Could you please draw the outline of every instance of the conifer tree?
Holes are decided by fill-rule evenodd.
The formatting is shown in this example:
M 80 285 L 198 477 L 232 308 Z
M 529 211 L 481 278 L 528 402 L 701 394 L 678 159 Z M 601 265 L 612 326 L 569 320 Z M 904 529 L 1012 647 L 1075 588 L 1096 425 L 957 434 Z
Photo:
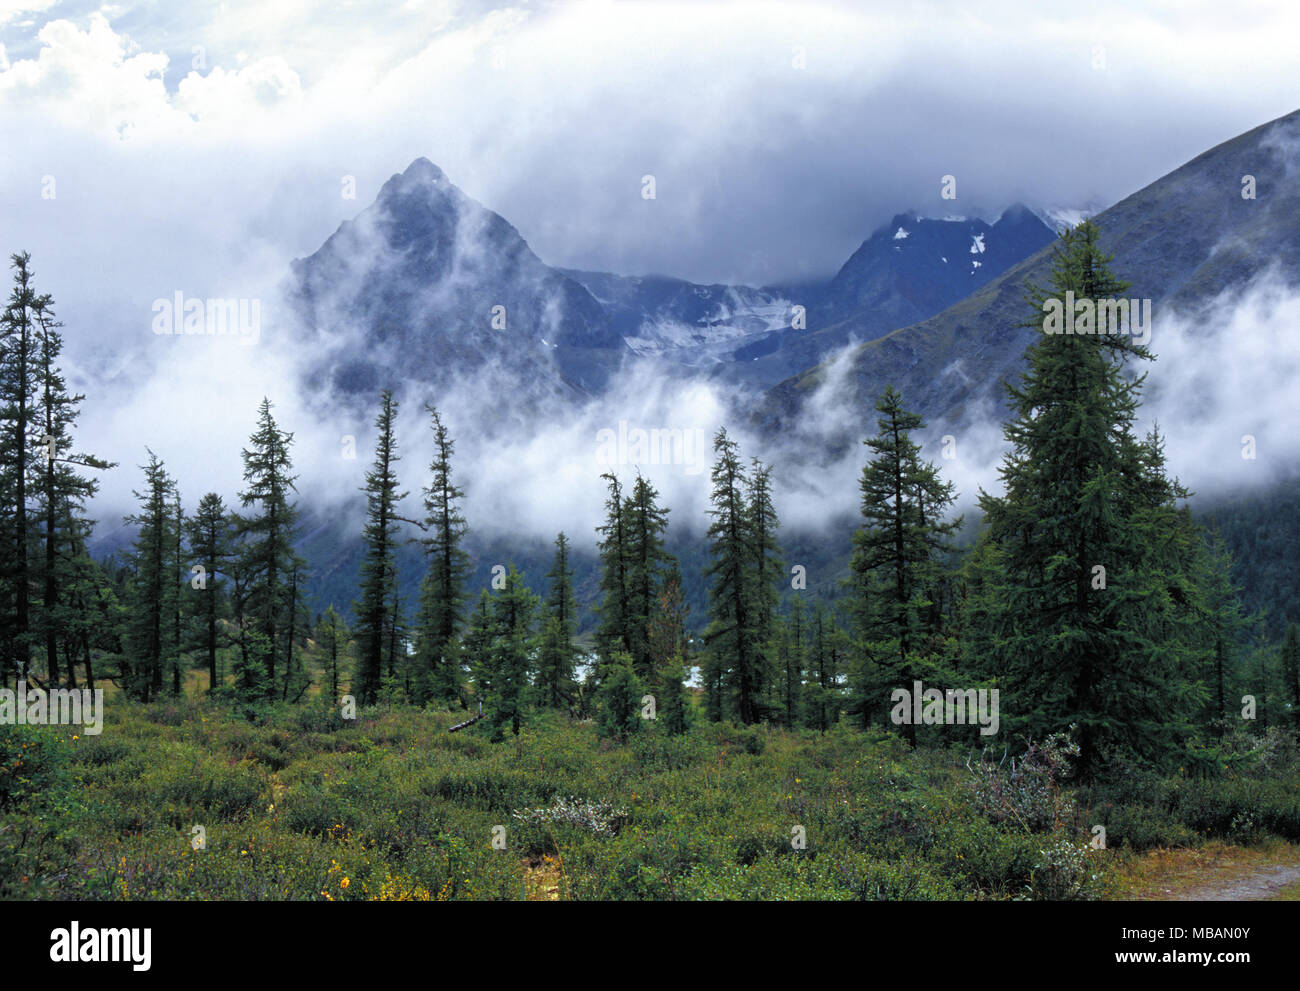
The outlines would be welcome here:
M 511 562 L 502 590 L 490 597 L 489 614 L 490 641 L 484 653 L 485 659 L 480 666 L 477 682 L 482 692 L 485 718 L 492 728 L 492 738 L 496 743 L 503 739 L 506 725 L 517 737 L 522 725 L 529 669 L 533 648 L 533 623 L 537 602 L 536 598 L 524 583 L 523 577 Z
M 1158 527 L 1175 518 L 1175 500 L 1187 494 L 1165 477 L 1152 445 L 1139 440 L 1132 432 L 1144 376 L 1129 374 L 1125 362 L 1149 360 L 1151 352 L 1128 334 L 1050 333 L 1043 319 L 1063 310 L 1068 297 L 1094 301 L 1119 297 L 1128 287 L 1111 273 L 1095 225 L 1087 222 L 1063 234 L 1055 250 L 1049 290 L 1031 289 L 1032 325 L 1044 331 L 1028 349 L 1020 383 L 1007 385 L 1013 417 L 1004 430 L 1012 448 L 1001 465 L 1004 496 L 980 495 L 990 540 L 998 545 L 998 573 L 988 572 L 983 606 L 993 626 L 986 637 L 994 671 L 1007 685 L 1002 692 L 1003 728 L 1040 737 L 1076 726 L 1081 749 L 1079 772 L 1092 778 L 1109 759 L 1130 756 L 1152 761 L 1171 758 L 1188 734 L 1199 688 L 1181 665 L 1181 642 L 1158 634 L 1176 620 L 1171 602 L 1185 561 L 1171 560 L 1156 541 Z
M 44 554 L 40 567 L 42 593 L 40 601 L 38 623 L 45 642 L 47 666 L 51 684 L 58 683 L 60 633 L 79 621 L 71 601 L 77 545 L 93 526 L 84 516 L 84 502 L 96 493 L 99 482 L 80 473 L 80 469 L 106 470 L 115 466 L 92 455 L 74 452 L 72 434 L 84 395 L 69 393 L 58 362 L 62 349 L 62 339 L 49 296 L 43 296 L 30 313 L 37 341 L 36 358 L 38 381 L 40 445 L 38 499 L 42 523 L 41 542 Z M 75 686 L 75 673 L 69 661 L 68 679 Z
M 258 506 L 256 514 L 236 516 L 236 530 L 240 548 L 239 569 L 242 581 L 241 612 L 251 631 L 259 634 L 255 641 L 247 641 L 245 687 L 264 677 L 263 688 L 270 695 L 277 686 L 276 672 L 287 609 L 288 582 L 297 559 L 293 548 L 297 533 L 298 507 L 289 497 L 296 492 L 290 452 L 294 435 L 281 430 L 273 417 L 270 399 L 264 399 L 259 407 L 257 427 L 250 439 L 250 446 L 242 451 L 246 489 L 239 494 L 242 507 Z
M 0 457 L 0 579 L 0 648 L 16 678 L 19 671 L 28 673 L 34 641 L 31 617 L 32 578 L 28 545 L 32 536 L 28 487 L 32 466 L 40 453 L 37 408 L 37 389 L 40 377 L 37 317 L 53 305 L 49 294 L 37 294 L 27 252 L 12 255 L 13 285 L 0 319 Z
M 183 646 L 181 615 L 182 609 L 182 589 L 185 583 L 186 560 L 183 551 L 183 539 L 185 527 L 183 507 L 178 486 L 173 484 L 172 492 L 173 500 L 169 521 L 168 543 L 169 547 L 169 566 L 172 573 L 172 579 L 169 585 L 168 608 L 169 617 L 168 662 L 172 678 L 171 693 L 177 697 L 182 693 L 183 666 L 182 658 Z
M 746 520 L 753 573 L 753 620 L 757 656 L 755 666 L 756 675 L 755 696 L 760 699 L 765 696 L 768 684 L 773 678 L 784 679 L 784 674 L 776 660 L 776 654 L 780 640 L 776 610 L 779 599 L 777 583 L 783 577 L 779 560 L 780 548 L 776 538 L 779 521 L 772 502 L 771 468 L 754 457 L 746 488 Z
M 340 700 L 339 681 L 341 661 L 345 659 L 350 638 L 350 632 L 345 622 L 330 603 L 318 623 L 316 637 L 322 651 L 330 687 L 330 698 L 336 703 Z
M 689 652 L 689 640 L 686 627 L 689 607 L 684 598 L 680 568 L 676 559 L 671 559 L 661 582 L 656 600 L 656 607 L 649 624 L 649 648 L 652 665 L 656 675 L 664 665 L 675 662 L 679 665 L 687 663 Z M 657 678 L 651 683 L 658 684 Z
M 607 483 L 606 520 L 597 530 L 602 539 L 598 543 L 599 562 L 601 570 L 600 586 L 602 600 L 598 608 L 599 623 L 597 630 L 598 653 L 602 663 L 618 651 L 629 653 L 631 649 L 628 565 L 629 561 L 626 510 L 621 484 L 614 473 L 605 473 L 600 476 Z M 594 677 L 598 684 L 603 675 L 599 665 Z
M 922 677 L 926 664 L 920 646 L 937 556 L 948 549 L 947 540 L 960 523 L 943 519 L 955 499 L 954 485 L 943 482 L 935 465 L 920 459 L 920 447 L 910 436 L 925 425 L 920 416 L 904 409 L 900 393 L 888 386 L 876 405 L 879 433 L 864 442 L 872 452 L 860 479 L 863 526 L 854 534 L 853 579 L 861 642 L 856 678 L 854 707 L 865 727 L 877 713 L 883 720 L 890 691 L 900 686 L 911 690 L 913 679 Z M 907 723 L 904 734 L 914 743 L 915 727 Z
M 484 695 L 485 679 L 490 677 L 491 667 L 490 653 L 493 641 L 491 610 L 492 596 L 483 588 L 470 614 L 462 641 L 462 657 L 474 676 L 477 699 L 482 702 Z
M 706 689 L 717 692 L 719 697 L 709 699 L 710 718 L 721 718 L 722 687 L 733 697 L 737 718 L 745 725 L 757 721 L 759 708 L 759 648 L 757 639 L 752 537 L 745 493 L 747 478 L 736 444 L 721 427 L 714 439 L 715 462 L 712 469 L 712 522 L 707 532 L 712 559 L 704 573 L 709 582 L 709 625 L 703 636 L 708 655 Z
M 569 561 L 569 544 L 566 536 L 562 531 L 555 540 L 556 551 L 552 568 L 547 576 L 551 584 L 544 605 L 544 624 L 538 651 L 538 672 L 536 686 L 543 704 L 556 708 L 574 700 L 576 649 L 574 642 L 576 611 L 573 589 L 573 573 Z
M 658 492 L 646 478 L 638 474 L 631 493 L 624 501 L 622 516 L 626 559 L 624 564 L 626 621 L 625 642 L 632 661 L 633 670 L 643 682 L 654 676 L 649 642 L 650 626 L 654 614 L 662 569 L 671 560 L 664 543 L 668 511 L 657 504 Z
M 1291 725 L 1295 729 L 1300 729 L 1300 632 L 1295 623 L 1288 624 L 1280 655 L 1280 664 L 1284 685 L 1285 696 L 1290 704 Z
M 631 655 L 624 652 L 616 652 L 610 660 L 609 672 L 600 689 L 600 710 L 599 727 L 600 735 L 621 742 L 625 742 L 642 729 L 641 702 L 646 687 L 633 669 Z
M 1231 556 L 1216 525 L 1212 525 L 1198 543 L 1193 574 L 1200 622 L 1186 654 L 1194 658 L 1198 653 L 1207 659 L 1203 667 L 1209 706 L 1204 722 L 1212 733 L 1222 739 L 1231 725 L 1229 700 L 1236 691 L 1243 635 L 1252 624 L 1252 618 L 1243 612 L 1238 595 L 1240 590 L 1231 579 Z
M 792 601 L 789 617 L 785 622 L 778 621 L 779 633 L 778 638 L 781 682 L 779 687 L 783 713 L 783 724 L 790 729 L 797 727 L 803 707 L 804 677 L 806 660 L 804 608 L 802 598 L 796 595 Z
M 394 551 L 398 523 L 396 517 L 397 505 L 406 494 L 397 492 L 396 462 L 400 460 L 394 435 L 394 420 L 398 407 L 390 390 L 383 390 L 375 425 L 378 431 L 374 464 L 366 473 L 364 490 L 367 498 L 367 515 L 363 532 L 364 556 L 361 568 L 361 597 L 355 608 L 355 634 L 358 645 L 360 674 L 357 695 L 361 704 L 369 705 L 377 701 L 387 651 L 390 673 L 393 665 L 391 639 L 396 621 L 394 602 L 397 585 Z
M 838 719 L 840 701 L 837 686 L 839 671 L 839 634 L 820 602 L 815 608 L 810 626 L 807 669 L 808 683 L 804 689 L 804 720 L 806 726 L 824 732 Z
M 461 628 L 465 595 L 464 586 L 469 570 L 469 556 L 462 548 L 469 527 L 458 506 L 465 493 L 453 482 L 451 461 L 454 443 L 436 407 L 426 404 L 425 410 L 431 415 L 434 437 L 434 458 L 431 465 L 432 479 L 424 494 L 425 517 L 423 526 L 428 569 L 422 584 L 417 627 L 417 662 L 428 681 L 428 694 L 440 702 L 464 704 L 462 687 L 463 673 L 458 640 Z
M 655 694 L 657 706 L 657 722 L 669 735 L 679 735 L 686 732 L 689 726 L 689 721 L 686 696 L 687 691 L 683 683 L 686 677 L 686 670 L 680 654 L 675 654 L 660 666 Z
M 174 484 L 161 462 L 152 451 L 147 451 L 150 460 L 143 468 L 146 483 L 144 491 L 134 493 L 142 506 L 139 512 L 125 518 L 125 523 L 139 527 L 129 559 L 133 569 L 130 591 L 130 621 L 128 637 L 130 659 L 123 668 L 124 688 L 134 697 L 146 702 L 159 697 L 163 684 L 163 670 L 167 647 L 167 624 L 174 574 L 170 567 L 171 501 Z
M 231 518 L 221 496 L 213 491 L 202 496 L 194 516 L 189 520 L 189 543 L 195 563 L 203 568 L 203 587 L 193 593 L 198 596 L 198 611 L 203 624 L 202 645 L 206 655 L 209 677 L 209 694 L 220 686 L 217 666 L 219 605 L 222 588 L 222 576 L 225 575 L 234 552 Z

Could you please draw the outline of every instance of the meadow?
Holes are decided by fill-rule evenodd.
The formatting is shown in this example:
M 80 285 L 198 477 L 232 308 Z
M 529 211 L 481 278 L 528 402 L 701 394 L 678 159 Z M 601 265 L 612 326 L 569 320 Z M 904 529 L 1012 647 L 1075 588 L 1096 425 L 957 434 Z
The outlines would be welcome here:
M 1126 897 L 1134 858 L 1213 843 L 1249 847 L 1300 842 L 1299 766 L 1290 734 L 1242 735 L 1228 760 L 1162 777 L 1133 770 L 1101 788 L 1072 786 L 1068 745 L 1049 743 L 1020 760 L 953 747 L 910 747 L 895 734 L 836 725 L 826 733 L 695 720 L 688 732 L 672 737 L 650 720 L 625 743 L 601 737 L 597 725 L 551 712 L 536 713 L 516 738 L 492 744 L 482 725 L 449 734 L 465 713 L 400 705 L 364 707 L 351 722 L 321 703 L 248 707 L 184 697 L 143 706 L 118 696 L 108 708 L 102 735 L 80 735 L 74 727 L 0 726 L 0 896 L 6 899 L 543 900 L 741 899 L 898 900 L 1088 899 Z

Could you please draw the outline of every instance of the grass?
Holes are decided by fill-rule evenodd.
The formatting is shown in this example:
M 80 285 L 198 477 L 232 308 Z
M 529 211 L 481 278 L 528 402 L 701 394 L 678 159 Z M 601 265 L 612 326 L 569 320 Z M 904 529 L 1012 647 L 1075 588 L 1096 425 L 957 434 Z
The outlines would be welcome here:
M 1269 838 L 1253 848 L 1212 839 L 1196 847 L 1161 848 L 1140 854 L 1120 856 L 1111 873 L 1115 886 L 1113 897 L 1126 900 L 1169 900 L 1187 897 L 1202 897 L 1229 888 L 1270 868 L 1292 869 L 1300 873 L 1300 845 Z M 1300 900 L 1300 877 L 1296 882 L 1285 886 L 1269 897 L 1285 900 Z
M 519 738 L 493 745 L 483 724 L 453 735 L 446 730 L 464 715 L 394 706 L 364 710 L 353 724 L 322 704 L 268 707 L 247 717 L 218 703 L 185 699 L 142 706 L 114 698 L 101 736 L 85 737 L 61 727 L 0 727 L 0 896 L 8 899 L 563 900 L 684 899 L 963 899 L 1158 897 L 1160 884 L 1195 884 L 1210 868 L 1299 861 L 1300 819 L 1293 779 L 1143 782 L 1140 799 L 1095 791 L 1057 792 L 1031 832 L 999 813 L 975 787 L 962 750 L 910 749 L 892 734 L 838 727 L 825 734 L 703 723 L 674 738 L 650 722 L 624 746 L 601 739 L 594 725 L 536 713 Z M 1111 850 L 1090 850 L 1090 830 L 1095 822 L 1107 823 Z M 1232 832 L 1250 828 L 1249 844 Z

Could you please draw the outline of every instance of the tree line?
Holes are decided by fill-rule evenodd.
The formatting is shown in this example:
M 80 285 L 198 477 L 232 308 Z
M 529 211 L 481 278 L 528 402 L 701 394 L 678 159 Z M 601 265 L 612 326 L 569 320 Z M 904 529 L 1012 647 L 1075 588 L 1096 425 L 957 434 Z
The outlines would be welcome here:
M 957 493 L 914 439 L 926 424 L 891 386 L 878 398 L 859 483 L 860 517 L 848 573 L 829 601 L 809 601 L 799 567 L 783 558 L 772 465 L 746 458 L 724 427 L 714 435 L 706 567 L 708 611 L 697 637 L 684 600 L 680 565 L 666 547 L 670 513 L 650 479 L 604 473 L 605 513 L 593 532 L 600 577 L 593 635 L 582 637 L 570 537 L 559 532 L 541 595 L 509 561 L 495 568 L 491 585 L 472 595 L 463 490 L 455 482 L 453 440 L 437 408 L 427 403 L 429 457 L 420 518 L 403 518 L 394 394 L 379 395 L 374 458 L 364 476 L 363 556 L 349 624 L 333 603 L 315 615 L 304 593 L 309 564 L 300 557 L 292 440 L 264 399 L 246 449 L 237 508 L 207 492 L 187 516 L 176 481 L 147 449 L 132 548 L 123 561 L 90 559 L 85 504 L 96 490 L 95 474 L 115 466 L 75 450 L 72 436 L 82 396 L 69 393 L 57 368 L 61 345 L 50 297 L 36 293 L 27 254 L 13 256 L 14 281 L 0 332 L 0 618 L 6 670 L 50 685 L 107 678 L 141 702 L 181 693 L 188 669 L 206 666 L 209 690 L 248 703 L 301 701 L 313 685 L 336 701 L 346 689 L 364 706 L 386 701 L 464 708 L 480 702 L 494 739 L 519 730 L 533 711 L 548 708 L 599 720 L 602 731 L 621 739 L 639 731 L 649 708 L 667 732 L 683 732 L 693 717 L 828 731 L 835 722 L 902 732 L 910 741 L 979 740 L 971 727 L 894 726 L 889 713 L 896 688 L 998 689 L 1005 734 L 1039 738 L 1072 727 L 1086 777 L 1138 762 L 1167 764 L 1210 752 L 1246 718 L 1295 730 L 1300 723 L 1300 635 L 1292 624 L 1280 645 L 1263 639 L 1261 617 L 1243 610 L 1224 539 L 1192 517 L 1188 491 L 1167 471 L 1161 435 L 1135 431 L 1149 349 L 1122 335 L 1038 335 L 1018 381 L 1009 383 L 1001 495 L 979 492 L 979 529 L 973 547 L 958 550 Z M 1111 271 L 1095 226 L 1087 222 L 1061 235 L 1047 286 L 1028 288 L 1033 326 L 1050 300 L 1111 298 L 1129 287 Z M 416 602 L 401 600 L 395 549 L 410 538 L 422 543 L 424 572 Z

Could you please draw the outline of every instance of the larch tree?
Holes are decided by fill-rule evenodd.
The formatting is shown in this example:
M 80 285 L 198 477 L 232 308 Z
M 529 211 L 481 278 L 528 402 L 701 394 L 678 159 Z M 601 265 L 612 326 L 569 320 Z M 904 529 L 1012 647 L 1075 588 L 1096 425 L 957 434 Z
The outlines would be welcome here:
M 250 678 L 265 672 L 264 692 L 274 694 L 277 684 L 276 671 L 286 613 L 288 586 L 296 558 L 293 546 L 297 536 L 298 506 L 290 497 L 296 492 L 290 452 L 294 435 L 281 430 L 273 417 L 270 399 L 264 399 L 259 408 L 257 426 L 250 439 L 250 446 L 242 451 L 244 490 L 238 494 L 243 508 L 256 507 L 255 513 L 236 516 L 242 612 L 249 629 L 241 632 Z
M 387 650 L 390 670 L 393 665 L 391 639 L 397 620 L 394 611 L 397 580 L 394 554 L 398 528 L 397 506 L 406 493 L 400 493 L 395 467 L 399 458 L 394 433 L 394 419 L 399 406 L 389 390 L 383 390 L 375 425 L 378 432 L 374 463 L 365 476 L 366 520 L 362 535 L 364 550 L 361 568 L 360 598 L 355 607 L 354 631 L 358 646 L 360 677 L 357 694 L 362 705 L 376 703 L 384 670 L 385 655 Z
M 427 695 L 437 701 L 464 705 L 463 670 L 459 639 L 463 624 L 465 585 L 470 569 L 470 558 L 463 548 L 469 526 L 459 507 L 466 493 L 454 483 L 452 472 L 454 443 L 437 409 L 431 405 L 425 405 L 433 426 L 434 446 L 430 483 L 424 490 L 424 545 L 428 569 L 421 585 L 417 626 L 416 655 L 421 677 L 427 679 Z
M 752 538 L 746 495 L 747 476 L 736 443 L 720 428 L 714 439 L 715 462 L 712 468 L 711 523 L 707 532 L 711 560 L 704 572 L 709 584 L 709 624 L 704 633 L 706 653 L 706 688 L 711 694 L 708 703 L 710 718 L 721 718 L 726 702 L 733 702 L 736 715 L 743 724 L 753 724 L 759 713 L 760 651 L 757 637 Z M 721 697 L 724 687 L 730 699 Z
M 576 629 L 576 603 L 573 590 L 573 571 L 569 560 L 570 548 L 566 535 L 561 531 L 555 541 L 555 554 L 552 567 L 547 575 L 550 585 L 543 606 L 543 624 L 538 651 L 538 667 L 536 683 L 543 704 L 555 709 L 574 702 L 577 649 L 574 640 Z
M 196 614 L 200 616 L 203 628 L 202 646 L 207 659 L 210 694 L 220 686 L 217 665 L 217 654 L 220 643 L 218 633 L 219 604 L 223 581 L 234 553 L 232 522 L 222 497 L 213 491 L 202 496 L 195 513 L 188 522 L 190 548 L 195 564 L 203 569 L 199 586 L 192 591 L 199 596 Z
M 913 680 L 927 674 L 927 659 L 920 650 L 936 558 L 949 549 L 947 541 L 961 521 L 945 520 L 945 513 L 955 500 L 955 486 L 943 481 L 933 463 L 921 461 L 919 446 L 910 435 L 925 426 L 920 416 L 903 408 L 901 395 L 889 386 L 876 404 L 878 433 L 864 442 L 871 452 L 860 479 L 862 526 L 855 532 L 851 574 L 861 640 L 856 672 L 854 707 L 865 727 L 876 713 L 884 720 L 891 688 L 911 688 Z M 915 742 L 915 727 L 908 722 L 904 735 Z

